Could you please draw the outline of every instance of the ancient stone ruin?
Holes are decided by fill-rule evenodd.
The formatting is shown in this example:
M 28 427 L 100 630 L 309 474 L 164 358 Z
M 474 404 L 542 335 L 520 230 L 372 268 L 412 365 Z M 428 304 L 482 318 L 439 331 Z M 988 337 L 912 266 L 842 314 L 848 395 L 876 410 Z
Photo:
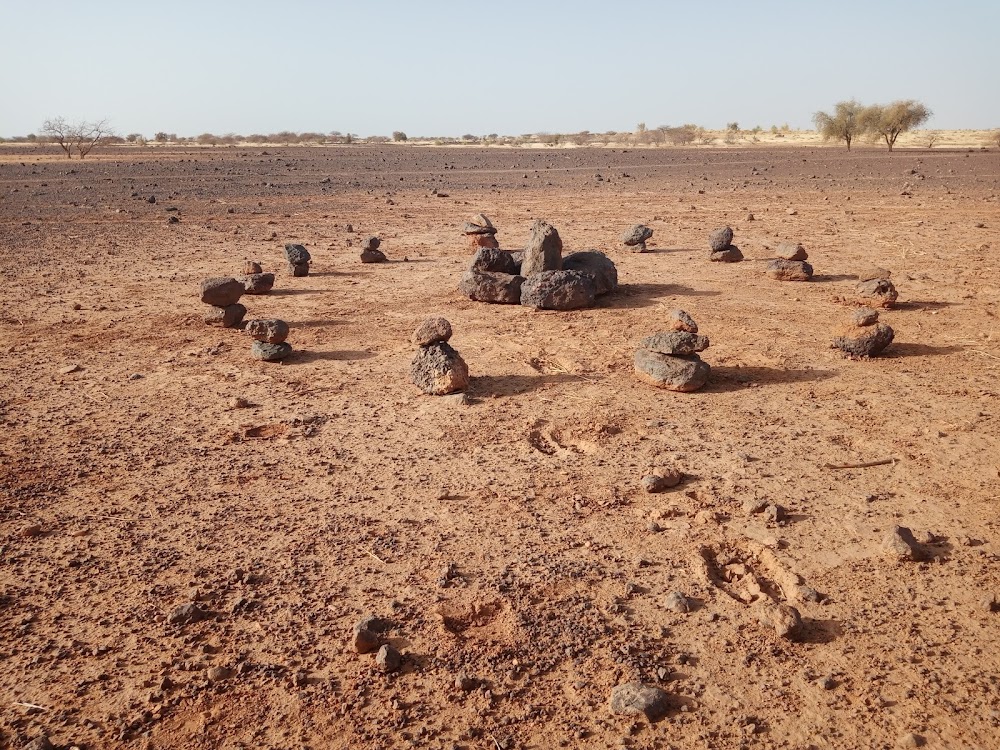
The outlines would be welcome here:
M 245 326 L 245 332 L 254 339 L 251 349 L 251 356 L 258 361 L 275 362 L 286 358 L 292 353 L 293 349 L 286 341 L 289 334 L 289 326 L 285 321 L 278 319 L 260 319 L 248 321 Z
M 245 307 L 238 302 L 245 290 L 243 282 L 231 277 L 214 277 L 203 280 L 200 287 L 201 293 L 201 301 L 213 307 L 212 311 L 206 314 L 204 318 L 206 324 L 220 326 L 226 328 L 235 328 L 241 323 L 247 311 Z
M 469 269 L 460 279 L 459 290 L 472 300 L 500 304 L 520 304 L 538 309 L 565 310 L 593 307 L 596 297 L 617 289 L 617 271 L 613 262 L 599 251 L 581 251 L 562 256 L 562 243 L 556 229 L 546 222 L 535 221 L 527 249 L 522 253 L 510 253 L 500 249 L 483 247 L 478 250 Z
M 263 269 L 259 262 L 247 260 L 244 265 L 243 276 L 238 279 L 244 283 L 244 294 L 258 295 L 267 294 L 272 290 L 275 279 L 275 274 L 271 273 L 263 273 Z
M 377 236 L 370 236 L 363 241 L 360 257 L 362 263 L 381 263 L 387 261 L 387 257 L 379 248 L 381 241 Z
M 287 262 L 287 269 L 290 274 L 295 277 L 304 277 L 308 275 L 311 258 L 311 254 L 302 244 L 285 244 L 284 250 Z
M 733 238 L 733 231 L 729 226 L 714 229 L 709 237 L 710 253 L 710 261 L 732 263 L 742 261 L 744 256 L 738 247 L 732 244 Z
M 636 224 L 624 232 L 621 237 L 622 241 L 627 248 L 633 252 L 640 253 L 650 252 L 645 243 L 653 236 L 653 229 L 641 224 Z
M 689 392 L 699 389 L 707 382 L 710 372 L 710 366 L 699 358 L 698 353 L 704 351 L 709 345 L 709 338 L 697 334 L 699 328 L 690 315 L 681 310 L 675 310 L 670 314 L 669 330 L 648 336 L 642 340 L 634 358 L 635 375 L 642 381 L 664 389 L 682 392 Z
M 444 318 L 437 317 L 427 319 L 416 329 L 413 338 L 419 349 L 411 364 L 410 372 L 412 381 L 425 393 L 431 395 L 444 395 L 465 390 L 469 382 L 468 366 L 458 352 L 447 343 L 452 334 L 451 324 Z
M 465 223 L 463 227 L 463 234 L 468 238 L 472 248 L 477 249 L 481 247 L 494 248 L 499 248 L 499 244 L 496 238 L 497 230 L 489 219 L 484 214 L 480 213 L 473 217 L 470 221 Z
M 835 335 L 832 346 L 853 357 L 872 357 L 880 353 L 890 345 L 894 338 L 894 332 L 891 327 L 879 321 L 879 311 L 868 307 L 863 307 L 855 311 L 849 324 L 842 326 L 835 330 Z
M 871 268 L 859 274 L 859 283 L 855 291 L 856 300 L 859 304 L 880 307 L 887 309 L 894 307 L 898 297 L 898 292 L 889 278 L 891 274 L 889 270 L 882 268 Z
M 766 271 L 770 277 L 780 281 L 809 281 L 813 275 L 813 267 L 807 262 L 808 254 L 801 244 L 789 242 L 783 242 L 778 244 L 774 252 L 776 259 L 769 262 Z

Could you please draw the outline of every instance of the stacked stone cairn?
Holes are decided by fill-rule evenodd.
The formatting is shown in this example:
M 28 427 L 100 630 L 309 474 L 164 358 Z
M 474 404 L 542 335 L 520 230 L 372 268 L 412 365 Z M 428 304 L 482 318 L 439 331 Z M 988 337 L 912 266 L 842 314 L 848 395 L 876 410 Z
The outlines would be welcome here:
M 290 274 L 295 277 L 303 277 L 308 276 L 311 258 L 311 254 L 302 244 L 285 244 L 284 250 L 287 262 L 287 269 Z
M 472 249 L 476 250 L 481 247 L 491 248 L 495 249 L 500 247 L 496 238 L 497 230 L 489 219 L 484 214 L 480 213 L 473 217 L 470 221 L 465 223 L 463 227 L 463 234 L 469 239 Z
M 245 290 L 243 282 L 231 277 L 214 277 L 203 280 L 200 287 L 202 303 L 211 305 L 213 309 L 204 316 L 205 324 L 220 326 L 226 328 L 237 328 L 242 321 L 247 311 L 245 307 L 238 302 Z
M 733 263 L 742 261 L 744 257 L 738 246 L 732 244 L 733 238 L 733 231 L 729 226 L 714 229 L 709 236 L 710 254 L 710 260 L 714 262 L 720 262 Z
M 275 279 L 274 273 L 263 273 L 263 269 L 259 262 L 249 260 L 245 262 L 243 271 L 244 275 L 240 279 L 244 285 L 244 294 L 258 295 L 267 294 L 272 290 Z
M 285 321 L 278 319 L 261 319 L 248 321 L 244 329 L 246 333 L 254 339 L 251 349 L 251 356 L 258 361 L 275 362 L 287 358 L 293 351 L 292 347 L 286 342 L 289 332 L 289 326 Z
M 776 259 L 770 261 L 766 269 L 769 276 L 780 281 L 809 281 L 813 275 L 813 267 L 807 262 L 808 254 L 801 244 L 790 242 L 783 242 L 778 244 L 775 250 Z
M 675 309 L 670 315 L 668 330 L 644 338 L 634 356 L 634 370 L 639 380 L 664 389 L 682 392 L 690 392 L 699 389 L 707 382 L 711 367 L 696 354 L 709 347 L 709 338 L 697 334 L 698 326 L 687 312 Z
M 652 237 L 653 233 L 653 229 L 641 224 L 636 224 L 624 232 L 621 237 L 623 243 L 631 252 L 642 253 L 650 252 L 646 245 L 646 241 Z
M 617 289 L 617 271 L 613 262 L 599 251 L 581 251 L 562 256 L 562 243 L 556 229 L 546 222 L 535 221 L 526 251 L 511 253 L 500 249 L 481 247 L 474 256 L 470 269 L 463 275 L 459 285 L 460 292 L 476 301 L 501 304 L 520 304 L 538 309 L 565 310 L 593 307 L 596 297 Z
M 859 274 L 859 283 L 855 290 L 856 300 L 859 304 L 880 307 L 887 309 L 894 307 L 898 297 L 898 292 L 889 278 L 891 274 L 889 270 L 882 268 L 873 268 Z
M 884 323 L 879 322 L 879 312 L 873 308 L 863 307 L 855 311 L 849 324 L 842 326 L 835 330 L 835 335 L 832 346 L 853 357 L 862 358 L 876 356 L 889 346 L 894 338 L 894 330 Z
M 370 236 L 364 240 L 360 257 L 362 263 L 382 263 L 388 260 L 386 256 L 379 248 L 381 241 L 377 236 Z
M 467 365 L 459 353 L 447 343 L 453 333 L 450 322 L 440 317 L 426 319 L 416 330 L 412 340 L 420 347 L 411 364 L 410 372 L 412 381 L 427 395 L 444 395 L 465 390 L 469 382 L 469 374 Z

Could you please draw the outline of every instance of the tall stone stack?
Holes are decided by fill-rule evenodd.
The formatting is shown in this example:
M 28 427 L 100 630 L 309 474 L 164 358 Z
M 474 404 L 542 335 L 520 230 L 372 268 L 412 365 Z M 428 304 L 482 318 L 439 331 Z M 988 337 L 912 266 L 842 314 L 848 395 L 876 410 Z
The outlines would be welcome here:
M 465 390 L 469 382 L 469 374 L 467 365 L 459 353 L 447 343 L 453 334 L 450 322 L 443 318 L 437 317 L 426 319 L 416 330 L 412 339 L 420 348 L 411 363 L 410 371 L 412 382 L 428 395 L 444 395 Z
M 491 248 L 495 249 L 500 247 L 496 238 L 497 230 L 488 217 L 481 213 L 472 217 L 470 221 L 466 222 L 463 227 L 463 233 L 468 239 L 472 248 L 476 250 L 481 247 Z
M 852 357 L 865 358 L 875 356 L 880 353 L 890 345 L 894 338 L 894 330 L 884 323 L 879 322 L 879 312 L 873 308 L 863 307 L 854 312 L 850 323 L 835 330 L 835 335 L 832 346 Z
M 739 248 L 733 244 L 734 232 L 729 226 L 714 229 L 709 235 L 710 255 L 710 260 L 714 262 L 721 262 L 732 263 L 742 261 L 744 257 Z
M 687 312 L 675 309 L 670 315 L 669 329 L 644 338 L 634 356 L 634 370 L 638 379 L 657 387 L 680 392 L 692 392 L 704 386 L 710 374 L 710 366 L 699 357 L 698 353 L 708 348 L 710 342 L 707 337 L 698 335 L 698 326 Z
M 258 361 L 275 362 L 287 358 L 293 350 L 290 344 L 286 343 L 289 332 L 289 326 L 285 321 L 278 319 L 261 319 L 248 321 L 244 330 L 254 341 L 251 348 L 251 356 Z
M 226 328 L 235 328 L 241 323 L 246 313 L 246 308 L 238 302 L 245 290 L 243 282 L 231 277 L 214 277 L 203 280 L 200 285 L 201 301 L 214 308 L 204 316 L 205 324 L 220 326 Z
M 272 290 L 275 279 L 275 274 L 271 273 L 263 273 L 263 269 L 259 262 L 248 260 L 244 264 L 243 275 L 238 279 L 244 283 L 245 294 L 258 295 L 267 294 Z
M 790 242 L 781 242 L 775 249 L 775 259 L 769 262 L 766 271 L 770 277 L 780 281 L 807 281 L 813 277 L 813 267 L 807 262 L 808 254 L 801 244 Z
M 287 262 L 287 269 L 290 274 L 295 277 L 303 277 L 308 276 L 310 265 L 311 255 L 304 245 L 290 243 L 285 245 L 284 250 Z
M 643 253 L 650 252 L 645 243 L 653 236 L 653 230 L 647 226 L 640 224 L 636 224 L 624 232 L 621 237 L 623 243 L 630 251 L 638 253 Z

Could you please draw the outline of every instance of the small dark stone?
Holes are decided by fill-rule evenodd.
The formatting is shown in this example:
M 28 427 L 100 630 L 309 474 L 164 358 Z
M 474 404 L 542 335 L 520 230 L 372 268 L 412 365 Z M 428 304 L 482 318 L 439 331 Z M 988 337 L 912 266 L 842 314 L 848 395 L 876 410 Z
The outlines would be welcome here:
M 887 555 L 899 560 L 918 561 L 928 558 L 926 549 L 917 541 L 909 528 L 895 525 L 887 534 L 883 540 L 882 549 Z
M 257 341 L 272 344 L 279 344 L 283 342 L 287 339 L 289 332 L 289 326 L 285 321 L 278 319 L 259 319 L 246 322 L 245 332 Z
M 889 346 L 894 338 L 894 332 L 892 328 L 881 322 L 862 326 L 847 326 L 838 330 L 833 342 L 833 346 L 849 355 L 856 357 L 871 357 L 877 355 Z
M 206 304 L 218 307 L 224 307 L 237 303 L 245 291 L 243 283 L 232 277 L 216 277 L 203 280 L 200 285 L 201 301 Z
M 723 251 L 730 247 L 734 237 L 733 230 L 727 226 L 726 227 L 718 228 L 712 231 L 709 236 L 709 244 L 712 251 L 717 252 Z
M 866 305 L 892 309 L 898 298 L 898 293 L 891 281 L 883 278 L 866 280 L 858 284 L 855 292 L 857 300 Z
M 644 338 L 640 343 L 640 347 L 649 351 L 667 355 L 678 355 L 682 356 L 691 355 L 703 351 L 709 347 L 710 343 L 707 337 L 684 331 L 671 331 L 669 332 L 661 332 Z
M 256 273 L 247 275 L 242 278 L 246 294 L 255 295 L 259 295 L 266 294 L 272 290 L 275 279 L 275 274 L 271 273 Z
M 371 251 L 378 250 L 381 243 L 380 239 L 376 236 L 368 236 L 362 243 L 362 251 Z
M 697 324 L 694 320 L 687 312 L 678 309 L 670 312 L 669 317 L 670 330 L 677 331 L 681 331 L 698 334 L 698 328 Z
M 285 257 L 289 264 L 294 265 L 308 264 L 311 259 L 311 255 L 304 245 L 289 243 L 284 246 Z
M 672 591 L 666 598 L 664 602 L 664 607 L 669 611 L 681 614 L 689 613 L 692 609 L 692 603 L 681 591 Z
M 777 258 L 792 261 L 804 261 L 808 259 L 808 254 L 801 244 L 790 242 L 781 242 L 775 249 L 774 253 Z
M 380 250 L 371 248 L 367 249 L 363 249 L 360 255 L 361 262 L 366 264 L 381 263 L 385 262 L 388 260 L 386 255 Z M 378 238 L 369 238 L 373 240 Z
M 628 715 L 640 714 L 644 715 L 651 721 L 655 721 L 665 716 L 669 708 L 668 695 L 661 689 L 654 686 L 637 683 L 626 683 L 616 686 L 611 693 L 610 706 L 612 713 Z
M 767 266 L 766 271 L 770 277 L 780 281 L 807 281 L 813 277 L 813 267 L 808 262 L 797 260 L 791 260 L 777 259 L 769 262 Z
M 621 237 L 623 243 L 628 246 L 636 246 L 644 243 L 653 236 L 653 230 L 646 226 L 641 224 L 636 224 L 624 232 Z
M 497 248 L 480 247 L 473 258 L 470 270 L 488 273 L 498 273 L 514 275 L 517 269 L 514 260 L 508 252 Z
M 289 356 L 293 350 L 289 344 L 285 343 L 272 344 L 261 341 L 254 341 L 251 348 L 251 356 L 255 359 L 260 361 L 273 362 L 281 361 Z
M 572 252 L 562 258 L 562 271 L 575 271 L 591 277 L 594 283 L 595 293 L 598 296 L 614 291 L 618 285 L 618 275 L 615 263 L 603 253 L 596 250 Z
M 853 324 L 860 327 L 869 326 L 878 322 L 879 316 L 879 312 L 874 309 L 866 307 L 862 307 L 853 313 L 852 320 Z
M 459 291 L 470 299 L 482 302 L 502 304 L 519 304 L 521 300 L 521 290 L 524 280 L 523 276 L 500 273 L 490 273 L 475 271 L 467 271 L 462 276 L 459 286 Z
M 521 287 L 520 303 L 523 305 L 540 309 L 559 310 L 569 310 L 592 307 L 595 301 L 596 285 L 593 276 L 579 271 L 559 271 L 543 271 L 527 276 Z
M 711 367 L 696 355 L 684 356 L 674 356 L 661 354 L 638 348 L 634 357 L 634 368 L 636 376 L 641 380 L 657 387 L 680 392 L 691 392 L 704 386 L 710 374 Z
M 237 303 L 221 307 L 214 307 L 204 315 L 204 320 L 206 324 L 220 326 L 224 328 L 234 328 L 239 326 L 247 311 L 246 307 L 241 304 Z
M 430 395 L 444 395 L 464 390 L 468 387 L 469 379 L 468 367 L 460 355 L 448 344 L 443 342 L 420 348 L 412 361 L 410 371 L 412 381 L 426 393 Z
M 169 623 L 183 626 L 201 621 L 210 617 L 211 613 L 203 609 L 196 603 L 192 602 L 179 606 L 172 611 L 168 618 Z
M 525 277 L 544 271 L 557 271 L 561 269 L 562 242 L 556 229 L 545 221 L 537 220 L 533 225 L 528 245 L 524 252 L 524 259 L 522 263 L 521 272 Z
M 731 245 L 720 251 L 712 251 L 709 257 L 710 261 L 715 262 L 733 263 L 740 262 L 745 258 L 739 248 L 735 245 Z
M 399 651 L 390 645 L 386 644 L 381 646 L 376 656 L 376 664 L 380 667 L 383 672 L 390 673 L 398 671 L 402 663 L 402 656 Z
M 427 346 L 438 343 L 446 342 L 452 337 L 452 328 L 450 322 L 442 317 L 427 318 L 416 330 L 413 335 L 413 342 L 420 346 Z
M 295 277 L 304 277 L 308 276 L 310 267 L 308 262 L 304 263 L 298 264 L 287 263 L 287 272 Z

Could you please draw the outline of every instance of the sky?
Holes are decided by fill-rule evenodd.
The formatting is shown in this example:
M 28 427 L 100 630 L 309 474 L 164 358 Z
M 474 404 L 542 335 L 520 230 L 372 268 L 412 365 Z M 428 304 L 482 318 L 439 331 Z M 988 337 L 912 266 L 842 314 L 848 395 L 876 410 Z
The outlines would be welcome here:
M 743 129 L 787 124 L 796 129 L 812 128 L 812 115 L 850 97 L 868 103 L 917 98 L 934 112 L 927 129 L 1000 128 L 1000 0 L 790 2 L 765 0 L 562 2 L 424 0 L 420 2 L 338 1 L 149 2 L 0 0 L 0 137 L 36 133 L 46 118 L 108 120 L 119 134 L 166 132 L 189 136 L 205 133 L 341 132 L 367 136 L 403 131 L 410 136 L 599 132 L 691 123 L 715 129 L 737 121 Z

